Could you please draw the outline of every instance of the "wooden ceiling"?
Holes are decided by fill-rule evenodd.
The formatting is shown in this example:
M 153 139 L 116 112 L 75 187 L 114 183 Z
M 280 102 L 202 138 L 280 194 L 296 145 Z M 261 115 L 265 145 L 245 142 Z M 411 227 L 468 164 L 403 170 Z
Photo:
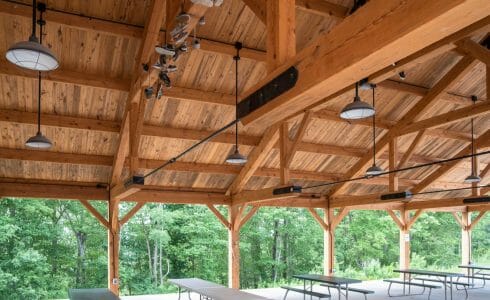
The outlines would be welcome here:
M 1 55 L 0 62 L 0 174 L 2 182 L 79 185 L 112 185 L 114 160 L 122 152 L 124 165 L 121 181 L 130 177 L 131 154 L 120 151 L 122 127 L 128 117 L 128 103 L 136 90 L 146 86 L 146 77 L 140 77 L 141 49 L 148 40 L 143 38 L 152 10 L 152 1 L 69 1 L 47 0 L 45 42 L 58 56 L 60 68 L 44 75 L 42 86 L 42 132 L 55 143 L 48 152 L 25 149 L 24 142 L 36 132 L 37 92 L 36 74 L 14 67 Z M 469 38 L 470 47 L 484 39 L 489 27 L 487 17 L 446 43 L 442 43 L 427 55 L 415 56 L 403 69 L 407 77 L 402 81 L 396 73 L 376 81 L 377 140 L 384 143 L 377 156 L 380 166 L 389 170 L 388 136 L 397 138 L 397 163 L 409 151 L 405 167 L 453 157 L 470 145 L 469 117 L 475 116 L 475 132 L 480 151 L 489 150 L 488 131 L 490 127 L 488 92 L 488 50 L 479 57 L 457 41 Z M 196 142 L 234 119 L 234 80 L 233 43 L 240 40 L 245 47 L 239 69 L 239 93 L 244 94 L 267 77 L 266 55 L 267 30 L 262 18 L 240 0 L 225 0 L 222 7 L 205 9 L 206 25 L 196 29 L 196 35 L 202 39 L 202 49 L 190 51 L 177 61 L 178 71 L 172 75 L 173 88 L 160 100 L 145 101 L 143 123 L 137 151 L 137 174 L 143 174 L 175 156 Z M 351 85 L 314 108 L 289 164 L 291 182 L 304 187 L 360 175 L 371 162 L 372 133 L 370 120 L 349 123 L 339 118 L 339 111 L 354 98 Z M 233 150 L 234 130 L 229 130 L 212 141 L 195 150 L 164 170 L 148 178 L 146 184 L 157 190 L 202 191 L 223 194 L 230 188 L 243 167 L 226 164 L 224 159 Z M 297 1 L 296 16 L 296 52 L 300 53 L 345 20 L 338 13 L 348 12 L 352 4 L 349 0 L 339 1 L 329 0 L 329 11 L 316 10 L 302 1 Z M 0 52 L 4 53 L 15 42 L 26 40 L 30 32 L 30 1 L 0 1 Z M 280 143 L 276 141 L 244 185 L 243 190 L 260 190 L 280 185 Z M 388 191 L 389 178 L 384 176 L 339 186 L 307 190 L 336 197 L 374 194 Z M 464 160 L 429 184 L 428 189 L 464 188 L 463 180 L 470 172 L 470 160 Z M 263 143 L 262 136 L 268 132 L 267 126 L 239 124 L 240 151 L 247 155 Z M 458 72 L 449 85 L 442 87 L 432 105 L 401 127 L 397 126 L 411 111 L 423 102 L 450 72 Z M 400 189 L 415 188 L 439 168 L 431 167 L 399 173 Z M 294 140 L 297 131 L 301 131 L 302 113 L 286 121 L 288 139 Z M 489 184 L 490 154 L 478 158 L 484 185 Z M 153 38 L 162 41 L 167 16 L 163 10 L 163 18 L 154 23 L 162 31 Z M 167 194 L 147 194 L 142 198 L 152 201 L 163 201 Z M 479 109 L 471 109 L 471 95 L 478 96 Z M 433 194 L 431 198 L 450 198 L 460 193 Z M 361 91 L 361 98 L 371 103 L 371 91 Z M 425 130 L 415 148 L 410 146 L 421 130 Z M 465 58 L 469 64 L 455 71 Z M 429 119 L 428 124 L 415 122 Z M 430 119 L 443 114 L 440 119 Z

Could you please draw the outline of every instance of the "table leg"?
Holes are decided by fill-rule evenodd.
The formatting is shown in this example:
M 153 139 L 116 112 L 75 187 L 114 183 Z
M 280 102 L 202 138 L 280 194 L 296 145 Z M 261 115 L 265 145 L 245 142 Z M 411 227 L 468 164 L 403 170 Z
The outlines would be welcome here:
M 303 287 L 305 292 L 306 290 L 306 278 L 304 281 L 304 286 Z M 306 300 L 306 295 L 304 292 L 303 296 L 303 300 Z
M 340 284 L 337 284 L 338 295 L 338 299 L 341 300 L 341 293 Z
M 181 288 L 179 285 L 178 290 L 178 300 L 180 300 L 181 296 Z
M 447 300 L 447 277 L 444 277 L 444 286 L 445 296 L 445 300 Z
M 453 283 L 452 285 L 453 278 L 450 278 L 450 296 L 451 300 L 453 299 Z
M 348 300 L 348 296 L 349 290 L 348 284 L 346 284 L 346 300 Z
M 310 281 L 310 290 L 312 293 L 313 289 L 313 281 Z M 313 295 L 310 294 L 310 300 L 314 299 L 313 298 Z

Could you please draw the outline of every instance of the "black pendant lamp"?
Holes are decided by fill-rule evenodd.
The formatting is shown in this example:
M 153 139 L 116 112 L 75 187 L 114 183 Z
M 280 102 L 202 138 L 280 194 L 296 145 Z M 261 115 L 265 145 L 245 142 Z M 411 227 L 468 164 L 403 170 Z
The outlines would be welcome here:
M 465 178 L 464 182 L 467 183 L 478 183 L 482 180 L 481 179 L 476 173 L 475 164 L 475 157 L 471 157 L 471 174 Z M 471 154 L 474 155 L 474 127 L 474 120 L 475 119 L 471 118 Z M 472 96 L 473 105 L 474 104 L 476 104 L 477 98 L 476 96 Z
M 238 122 L 235 122 L 235 143 L 234 152 L 232 153 L 226 158 L 226 162 L 232 164 L 244 164 L 247 162 L 247 158 L 239 152 L 238 139 Z M 235 116 L 238 121 L 238 61 L 240 60 L 239 52 L 242 47 L 241 43 L 237 42 L 235 45 L 237 52 L 236 56 L 234 56 L 235 64 L 236 77 L 235 84 L 235 105 Z
M 371 177 L 376 176 L 384 172 L 380 167 L 376 165 L 376 130 L 375 115 L 373 114 L 372 116 L 373 126 L 372 130 L 373 134 L 373 165 L 366 170 L 366 176 Z M 375 102 L 375 85 L 371 85 L 372 91 L 373 102 L 373 106 L 372 107 L 374 112 Z
M 359 119 L 368 118 L 375 115 L 375 111 L 373 107 L 369 104 L 361 100 L 358 93 L 359 88 L 359 84 L 360 83 L 356 82 L 355 87 L 355 94 L 354 101 L 344 107 L 340 114 L 340 117 L 347 120 L 355 120 Z
M 38 74 L 38 126 L 36 135 L 28 139 L 25 144 L 27 148 L 36 149 L 48 149 L 52 147 L 52 142 L 46 137 L 41 133 L 41 97 L 42 93 L 41 86 L 41 81 L 42 77 L 41 75 L 41 71 L 39 71 Z M 41 14 L 41 18 L 39 22 L 40 26 L 40 33 L 41 38 L 40 40 L 42 44 L 42 26 L 44 25 L 44 21 L 42 19 L 42 12 Z
M 42 45 L 39 41 L 35 34 L 36 32 L 36 14 L 37 4 L 36 0 L 33 0 L 32 15 L 32 32 L 28 41 L 18 42 L 8 49 L 6 53 L 6 59 L 17 66 L 27 69 L 38 71 L 50 71 L 58 68 L 59 64 L 55 55 L 49 48 Z M 39 4 L 39 8 L 41 12 L 45 11 L 45 4 Z

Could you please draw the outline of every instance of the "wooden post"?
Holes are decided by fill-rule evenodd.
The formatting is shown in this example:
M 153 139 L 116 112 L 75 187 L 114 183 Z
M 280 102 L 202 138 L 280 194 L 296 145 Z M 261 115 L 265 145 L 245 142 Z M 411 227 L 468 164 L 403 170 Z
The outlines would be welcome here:
M 470 223 L 471 225 L 471 212 L 462 212 L 461 221 L 462 234 L 461 237 L 461 263 L 463 264 L 467 264 L 471 263 L 472 251 L 471 228 Z
M 405 210 L 401 210 L 400 212 L 400 216 L 403 222 L 404 226 L 400 230 L 400 269 L 408 269 L 410 266 L 410 228 L 407 227 L 407 223 L 409 219 L 409 211 Z
M 329 225 L 328 230 L 324 230 L 324 274 L 328 276 L 333 275 L 334 271 L 334 260 L 335 256 L 334 252 L 335 248 L 335 238 L 334 231 L 331 226 L 331 222 L 333 215 L 333 209 L 324 209 L 324 222 Z
M 119 295 L 119 253 L 120 231 L 118 216 L 119 214 L 119 201 L 111 199 L 109 203 L 109 219 L 108 240 L 108 286 L 111 291 L 117 295 Z
M 234 288 L 239 289 L 240 285 L 240 252 L 239 245 L 240 237 L 239 233 L 240 231 L 237 222 L 239 218 L 239 213 L 240 211 L 238 206 L 229 206 L 229 222 L 231 225 L 228 231 L 228 239 L 229 243 L 228 248 L 228 284 L 230 288 Z
M 284 121 L 281 125 L 280 130 L 280 139 L 279 137 L 280 143 L 280 183 L 284 185 L 289 183 L 290 179 L 288 161 L 287 163 L 289 152 L 289 130 L 288 123 Z
M 296 21 L 295 23 L 296 7 L 295 0 L 283 0 L 279 1 L 266 1 L 267 27 L 267 68 L 269 73 L 276 69 L 279 65 L 286 63 L 288 59 L 296 55 L 296 38 L 295 31 Z

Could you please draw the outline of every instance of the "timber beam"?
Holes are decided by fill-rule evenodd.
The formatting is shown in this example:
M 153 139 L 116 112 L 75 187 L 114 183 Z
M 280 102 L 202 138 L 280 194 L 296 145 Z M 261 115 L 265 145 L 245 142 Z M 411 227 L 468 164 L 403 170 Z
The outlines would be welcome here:
M 320 101 L 327 95 L 331 95 L 378 71 L 382 68 L 409 56 L 488 16 L 487 12 L 490 8 L 490 3 L 481 0 L 463 1 L 452 1 L 442 0 L 432 1 L 416 0 L 411 2 L 401 1 L 390 1 L 388 6 L 386 1 L 370 1 L 360 9 L 331 30 L 322 35 L 308 47 L 303 50 L 244 94 L 246 96 L 254 92 L 289 67 L 295 66 L 300 75 L 297 84 L 285 94 L 279 96 L 241 119 L 242 124 L 248 125 L 252 123 L 266 127 L 286 119 Z M 355 79 L 351 74 L 356 74 Z

